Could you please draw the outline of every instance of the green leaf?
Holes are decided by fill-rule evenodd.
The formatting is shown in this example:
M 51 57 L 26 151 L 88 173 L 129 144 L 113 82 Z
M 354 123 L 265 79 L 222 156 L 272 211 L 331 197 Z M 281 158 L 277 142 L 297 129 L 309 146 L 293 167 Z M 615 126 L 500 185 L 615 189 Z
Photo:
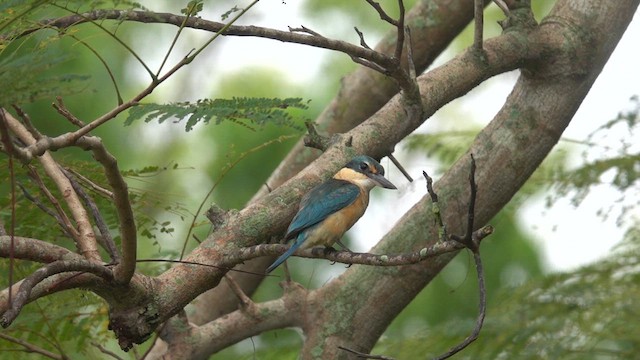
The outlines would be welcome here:
M 180 10 L 181 13 L 188 16 L 194 16 L 196 15 L 203 10 L 203 0 L 191 0 L 193 1 L 189 1 L 186 7 Z
M 308 105 L 299 98 L 288 98 L 284 99 L 274 98 L 235 98 L 229 99 L 199 99 L 195 103 L 183 102 L 168 104 L 140 104 L 130 109 L 128 117 L 125 121 L 125 125 L 131 125 L 135 120 L 142 119 L 147 123 L 157 118 L 160 123 L 172 118 L 177 122 L 187 119 L 185 127 L 187 132 L 192 130 L 195 125 L 201 121 L 206 124 L 213 120 L 215 124 L 219 124 L 226 120 L 245 127 L 251 130 L 256 130 L 256 127 L 262 127 L 269 123 L 279 126 L 286 126 L 301 130 L 301 126 L 297 125 L 289 109 L 308 109 Z

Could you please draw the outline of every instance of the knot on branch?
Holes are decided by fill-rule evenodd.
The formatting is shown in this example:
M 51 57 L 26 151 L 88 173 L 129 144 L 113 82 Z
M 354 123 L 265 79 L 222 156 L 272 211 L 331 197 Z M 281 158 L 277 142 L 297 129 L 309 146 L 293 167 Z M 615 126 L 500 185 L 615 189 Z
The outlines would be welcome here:
M 113 331 L 118 339 L 119 345 L 123 351 L 127 351 L 131 349 L 134 344 L 140 344 L 148 339 L 159 324 L 160 318 L 156 308 L 149 303 L 142 305 L 133 307 L 111 310 L 109 316 L 110 323 L 108 328 Z
M 305 125 L 307 127 L 308 133 L 304 138 L 304 142 L 305 146 L 317 149 L 322 151 L 326 151 L 330 146 L 338 144 L 343 142 L 346 147 L 352 147 L 352 137 L 345 138 L 342 134 L 334 134 L 329 137 L 319 134 L 312 122 L 306 122 Z
M 530 2 L 528 1 L 513 1 L 505 4 L 508 6 L 508 12 L 505 12 L 508 18 L 498 21 L 498 23 L 505 32 L 512 30 L 527 30 L 536 27 L 538 24 L 531 9 Z
M 216 204 L 212 204 L 210 208 L 206 211 L 205 215 L 209 220 L 214 228 L 218 228 L 228 222 L 229 216 L 229 212 L 223 209 Z

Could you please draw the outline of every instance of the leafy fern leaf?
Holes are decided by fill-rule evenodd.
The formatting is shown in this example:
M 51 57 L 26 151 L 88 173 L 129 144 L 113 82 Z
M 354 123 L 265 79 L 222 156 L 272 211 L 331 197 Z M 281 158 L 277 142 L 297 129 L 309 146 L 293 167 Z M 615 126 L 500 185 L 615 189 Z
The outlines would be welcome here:
M 178 122 L 186 119 L 185 130 L 190 131 L 199 122 L 209 123 L 213 120 L 216 125 L 226 121 L 230 121 L 253 130 L 257 127 L 262 127 L 269 123 L 279 126 L 286 126 L 298 129 L 302 128 L 296 124 L 294 117 L 288 109 L 308 109 L 307 104 L 299 98 L 288 98 L 284 99 L 274 98 L 235 98 L 228 99 L 201 99 L 194 102 L 182 102 L 167 104 L 139 104 L 129 110 L 129 115 L 124 124 L 130 126 L 135 120 L 143 119 L 146 123 L 158 118 L 159 124 L 171 118 Z

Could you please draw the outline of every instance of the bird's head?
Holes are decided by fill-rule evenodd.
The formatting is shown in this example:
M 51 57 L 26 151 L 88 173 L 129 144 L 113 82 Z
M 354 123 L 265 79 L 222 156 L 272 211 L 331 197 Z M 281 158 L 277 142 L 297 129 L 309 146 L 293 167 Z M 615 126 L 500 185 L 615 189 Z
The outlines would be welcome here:
M 367 189 L 372 189 L 375 185 L 390 189 L 397 189 L 397 187 L 384 177 L 385 170 L 380 163 L 368 156 L 364 155 L 360 155 L 355 157 L 338 172 L 334 178 L 348 181 Z

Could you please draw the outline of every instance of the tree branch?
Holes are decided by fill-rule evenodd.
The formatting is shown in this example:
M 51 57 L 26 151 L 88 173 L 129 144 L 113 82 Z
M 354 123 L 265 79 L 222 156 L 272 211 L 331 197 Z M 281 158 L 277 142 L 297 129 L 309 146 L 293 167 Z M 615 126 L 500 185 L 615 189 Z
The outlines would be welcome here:
M 366 153 L 375 158 L 385 154 L 398 142 L 414 130 L 430 115 L 452 99 L 467 92 L 483 80 L 491 76 L 514 68 L 526 61 L 538 57 L 538 48 L 526 46 L 529 40 L 526 36 L 507 34 L 487 40 L 485 45 L 486 63 L 477 62 L 474 53 L 470 50 L 463 53 L 446 64 L 418 78 L 421 94 L 431 94 L 422 99 L 426 117 L 409 117 L 406 112 L 402 97 L 398 96 L 390 101 L 383 109 L 357 128 L 344 135 L 353 139 L 351 148 L 338 144 L 331 147 L 322 155 L 322 161 L 314 161 L 314 166 L 306 168 L 284 186 L 280 186 L 264 197 L 252 203 L 240 212 L 229 217 L 228 221 L 213 233 L 184 260 L 195 262 L 221 264 L 225 263 L 224 255 L 231 255 L 230 241 L 239 248 L 263 243 L 274 236 L 279 236 L 292 218 L 301 196 L 328 175 L 334 173 L 356 153 Z M 200 293 L 217 285 L 224 275 L 224 271 L 207 268 L 194 268 L 184 265 L 177 265 L 158 277 L 160 290 L 175 295 L 158 304 L 162 316 L 171 316 L 181 309 Z M 177 283 L 168 279 L 187 277 L 192 280 L 187 284 Z M 348 261 L 358 261 L 348 255 L 335 255 L 336 259 L 346 257 Z M 386 134 L 382 138 L 372 134 Z M 395 251 L 381 251 L 381 253 L 392 253 Z
M 109 229 L 96 204 L 92 198 L 85 192 L 72 174 L 64 168 L 61 167 L 61 169 L 72 185 L 74 190 L 90 210 L 101 236 L 105 248 L 110 256 L 112 264 L 118 264 L 120 261 L 120 256 L 109 230 Z
M 5 312 L 0 319 L 0 325 L 6 328 L 13 322 L 29 299 L 33 287 L 48 277 L 57 274 L 65 272 L 72 272 L 79 271 L 91 273 L 99 276 L 108 281 L 113 280 L 113 275 L 110 269 L 102 265 L 83 260 L 58 260 L 46 265 L 24 279 L 20 285 L 19 291 L 16 293 L 10 308 Z
M 398 91 L 397 83 L 388 77 L 363 67 L 358 67 L 353 73 L 342 79 L 340 89 L 334 98 L 314 122 L 331 134 L 347 132 L 368 118 L 386 104 Z M 417 74 L 422 73 L 433 61 L 466 26 L 473 18 L 473 3 L 467 0 L 435 0 L 418 2 L 406 13 L 405 24 L 413 29 L 411 35 L 416 39 L 421 39 L 413 44 L 413 55 Z M 320 152 L 312 151 L 305 147 L 303 141 L 299 141 L 285 158 L 267 181 L 271 190 L 264 188 L 255 195 L 251 204 L 280 186 L 298 173 L 319 156 Z M 237 309 L 237 303 L 225 287 L 217 287 L 200 296 L 194 304 L 195 309 L 190 318 L 195 324 L 202 324 Z M 379 53 L 392 53 L 396 47 L 397 30 L 393 29 L 387 33 L 375 48 Z M 253 272 L 263 272 L 265 268 L 273 262 L 274 258 L 262 257 L 239 266 L 241 269 Z M 261 282 L 253 276 L 237 275 L 236 279 L 246 293 L 252 294 Z M 426 17 L 437 19 L 448 19 L 443 22 L 423 22 Z M 215 308 L 208 305 L 212 303 L 218 304 Z
M 113 192 L 113 200 L 118 219 L 121 241 L 122 255 L 121 260 L 115 267 L 113 271 L 116 282 L 123 284 L 128 283 L 135 272 L 137 255 L 137 232 L 128 192 L 128 187 L 118 168 L 117 161 L 106 149 L 100 138 L 92 136 L 84 136 L 76 144 L 86 150 L 91 150 L 95 159 L 102 165 L 106 177 Z
M 32 344 L 24 340 L 16 338 L 6 334 L 0 332 L 0 338 L 10 342 L 21 346 L 24 348 L 24 352 L 29 353 L 34 353 L 51 359 L 60 360 L 66 360 L 62 355 L 53 353 L 49 351 Z
M 38 159 L 43 167 L 48 177 L 55 183 L 68 206 L 77 227 L 78 238 L 76 240 L 76 245 L 80 253 L 84 255 L 88 260 L 95 262 L 101 262 L 101 258 L 97 246 L 94 233 L 88 215 L 81 202 L 65 175 L 63 174 L 54 158 L 48 153 L 44 153 Z M 41 140 L 36 140 L 30 132 L 16 119 L 9 113 L 3 110 L 5 119 L 7 126 L 21 141 L 29 146 L 35 144 Z
M 332 262 L 377 266 L 396 266 L 416 264 L 430 258 L 436 257 L 443 254 L 460 250 L 466 248 L 468 244 L 451 239 L 444 242 L 437 242 L 430 245 L 411 252 L 399 254 L 383 254 L 361 253 L 346 251 L 328 251 L 321 247 L 295 251 L 292 255 L 305 258 L 317 258 L 326 259 Z M 262 244 L 251 247 L 241 249 L 231 254 L 225 254 L 225 261 L 229 261 L 230 265 L 257 257 L 269 255 L 282 255 L 290 246 L 282 244 Z M 492 226 L 486 226 L 474 232 L 471 237 L 474 243 L 478 243 L 493 232 Z
M 63 259 L 71 259 L 78 260 L 83 258 L 81 256 L 63 247 L 40 240 L 36 239 L 18 236 L 14 236 L 14 251 L 13 255 L 16 259 L 33 261 L 43 263 L 49 263 Z M 11 236 L 3 234 L 0 238 L 0 258 L 9 258 L 11 242 Z
M 100 9 L 85 13 L 42 21 L 39 27 L 26 31 L 18 35 L 20 38 L 44 28 L 54 28 L 62 30 L 85 23 L 100 20 L 108 20 L 127 21 L 145 23 L 159 23 L 185 27 L 213 32 L 219 32 L 224 29 L 223 36 L 247 36 L 264 38 L 286 42 L 295 43 L 338 51 L 359 58 L 364 58 L 380 64 L 387 64 L 389 60 L 386 56 L 375 51 L 342 41 L 334 40 L 320 36 L 316 33 L 303 34 L 298 31 L 284 31 L 255 26 L 232 25 L 226 28 L 227 24 L 207 20 L 197 17 L 189 17 L 168 13 L 127 10 L 104 10 Z
M 525 69 L 505 104 L 489 125 L 478 134 L 469 150 L 480 164 L 476 176 L 479 189 L 474 224 L 483 224 L 494 216 L 513 196 L 555 145 L 602 68 L 637 8 L 639 1 L 605 2 L 590 2 L 589 12 L 577 12 L 573 2 L 560 0 L 540 27 L 527 35 L 519 33 L 530 40 L 523 42 L 538 48 L 525 50 L 529 54 L 540 52 L 546 56 L 523 58 L 520 66 Z M 320 346 L 326 358 L 337 356 L 331 349 L 343 346 L 369 352 L 388 325 L 397 315 L 441 270 L 454 256 L 455 252 L 440 256 L 435 260 L 397 269 L 352 267 L 309 296 L 318 302 L 307 314 L 310 323 L 327 325 L 308 334 L 300 356 L 312 356 Z M 434 239 L 435 228 L 427 196 L 407 212 L 374 248 L 371 252 L 386 253 L 421 246 L 426 232 Z M 468 158 L 466 154 L 454 164 L 435 185 L 443 212 L 443 218 L 452 233 L 461 233 L 466 231 L 461 215 L 465 210 L 469 191 L 466 176 L 468 172 Z M 421 90 L 427 103 L 452 87 L 461 89 L 457 76 L 476 73 L 474 69 L 468 68 L 438 83 L 433 92 Z M 485 40 L 484 47 L 489 64 L 495 64 L 492 53 L 497 40 L 509 34 L 509 32 L 497 38 Z M 455 67 L 456 59 L 418 78 L 419 83 L 428 76 L 441 76 L 443 69 Z M 340 307 L 340 312 L 322 312 L 323 306 Z M 365 297 L 345 296 L 344 289 L 348 289 L 348 294 L 370 294 Z M 522 132 L 524 125 L 528 129 L 525 137 Z M 386 129 L 379 129 L 380 133 L 387 135 Z M 330 329 L 332 336 L 323 336 Z M 384 301 L 385 307 L 379 307 L 380 301 Z M 354 146 L 359 143 L 354 136 Z

